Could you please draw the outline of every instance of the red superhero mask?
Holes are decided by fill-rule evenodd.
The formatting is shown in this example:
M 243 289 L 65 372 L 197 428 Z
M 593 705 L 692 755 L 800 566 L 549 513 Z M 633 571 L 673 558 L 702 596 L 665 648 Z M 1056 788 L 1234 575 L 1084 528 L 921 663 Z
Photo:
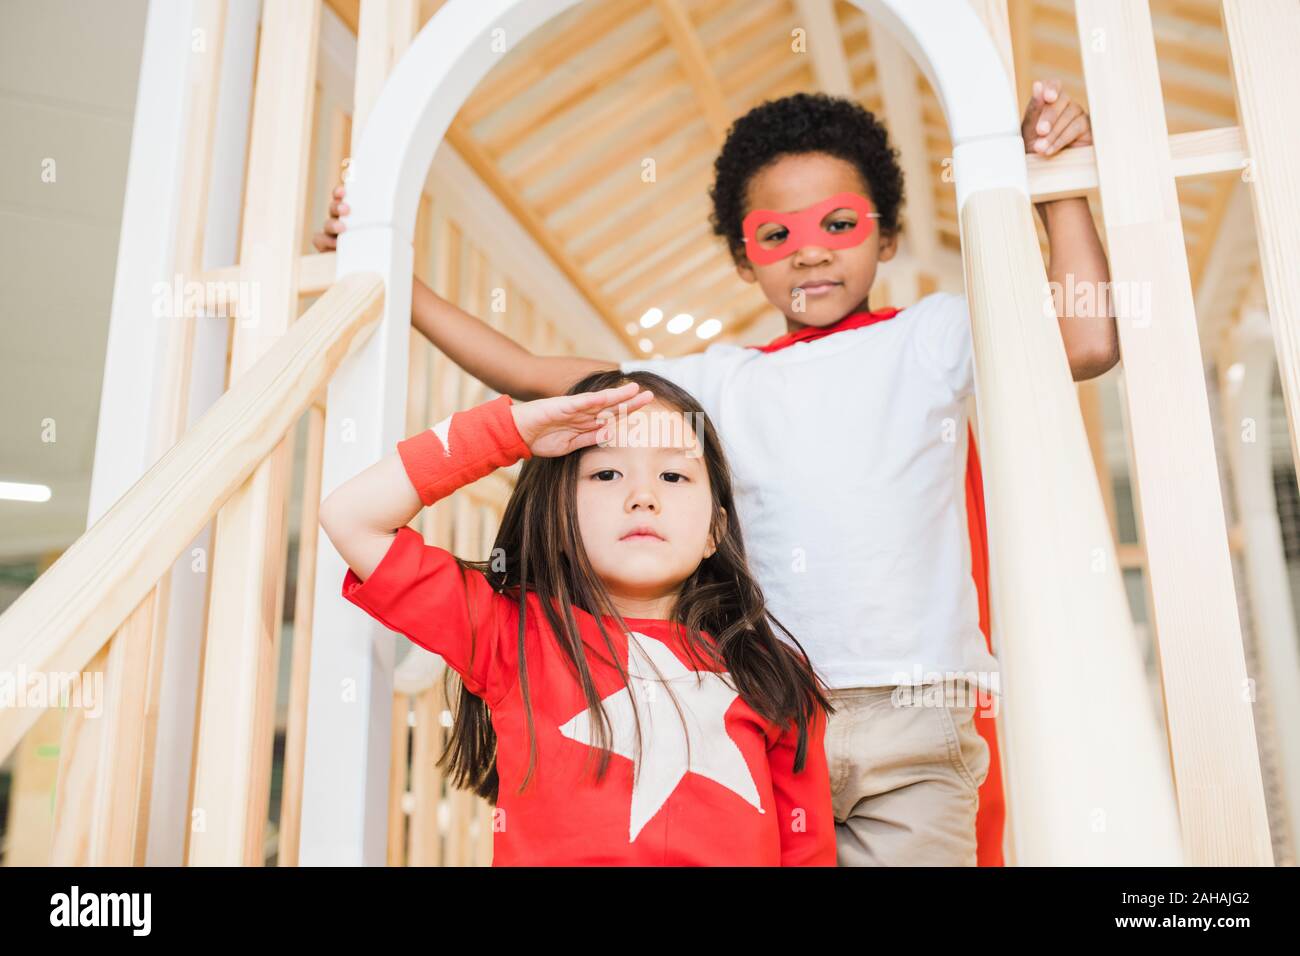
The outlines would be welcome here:
M 786 257 L 808 244 L 833 249 L 857 246 L 870 235 L 873 227 L 872 219 L 880 218 L 880 214 L 873 211 L 869 200 L 860 194 L 844 192 L 832 196 L 816 204 L 794 212 L 781 212 L 763 209 L 753 210 L 744 219 L 742 225 L 748 259 L 754 264 L 767 265 Z M 822 221 L 831 213 L 840 209 L 852 209 L 858 213 L 857 222 L 851 229 L 835 232 L 823 228 Z M 760 240 L 758 231 L 767 225 L 778 225 L 785 230 L 785 238 L 780 240 L 781 233 L 776 229 Z

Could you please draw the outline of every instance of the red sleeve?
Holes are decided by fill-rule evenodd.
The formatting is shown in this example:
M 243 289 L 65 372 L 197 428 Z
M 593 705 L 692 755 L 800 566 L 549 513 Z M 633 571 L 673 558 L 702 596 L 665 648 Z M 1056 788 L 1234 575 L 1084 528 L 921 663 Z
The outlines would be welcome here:
M 481 572 L 462 569 L 449 551 L 426 544 L 419 532 L 409 526 L 399 529 L 383 558 L 364 582 L 349 567 L 342 585 L 342 596 L 388 627 L 440 656 L 460 675 L 469 690 L 495 705 L 515 683 L 517 664 L 517 610 L 513 600 L 495 592 Z M 398 451 L 411 483 L 426 505 L 530 453 L 514 424 L 509 396 L 502 396 L 471 409 L 453 414 L 430 429 L 398 443 Z
M 825 747 L 826 713 L 818 705 L 815 720 L 810 722 L 804 766 L 797 774 L 793 770 L 798 741 L 797 727 L 792 726 L 784 731 L 768 751 L 771 776 L 781 837 L 781 866 L 836 866 L 835 824 L 831 798 L 829 773 Z
M 517 612 L 513 600 L 495 592 L 481 572 L 462 569 L 449 551 L 426 544 L 419 532 L 409 526 L 399 529 L 385 556 L 364 583 L 349 567 L 342 585 L 342 596 L 386 626 L 441 657 L 458 673 L 470 691 L 494 705 L 514 686 L 517 670 Z

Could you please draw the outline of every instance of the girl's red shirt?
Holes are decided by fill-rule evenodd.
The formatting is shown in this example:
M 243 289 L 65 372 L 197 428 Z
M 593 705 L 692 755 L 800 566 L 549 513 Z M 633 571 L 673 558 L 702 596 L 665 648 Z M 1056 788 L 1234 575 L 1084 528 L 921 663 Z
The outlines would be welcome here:
M 471 692 L 487 701 L 497 736 L 498 801 L 494 811 L 494 865 L 836 865 L 834 822 L 824 738 L 827 715 L 820 709 L 809 724 L 804 769 L 793 772 L 797 737 L 794 727 L 778 728 L 759 715 L 728 686 L 725 673 L 688 652 L 678 628 L 662 620 L 625 618 L 629 634 L 606 617 L 607 645 L 594 616 L 576 607 L 572 611 L 611 730 L 611 755 L 604 779 L 596 781 L 598 722 L 534 594 L 527 596 L 522 635 L 517 601 L 494 591 L 483 573 L 462 569 L 450 552 L 430 545 L 410 526 L 398 530 L 384 558 L 364 582 L 349 568 L 342 583 L 343 596 L 388 627 L 444 659 Z M 511 398 L 503 396 L 447 419 L 397 446 L 420 500 L 428 504 L 485 475 L 529 455 L 510 412 Z M 529 727 L 520 686 L 521 660 L 526 660 L 537 758 L 525 790 L 517 792 L 529 768 Z M 626 684 L 612 660 L 633 675 Z M 640 719 L 641 745 L 637 751 L 637 715 Z

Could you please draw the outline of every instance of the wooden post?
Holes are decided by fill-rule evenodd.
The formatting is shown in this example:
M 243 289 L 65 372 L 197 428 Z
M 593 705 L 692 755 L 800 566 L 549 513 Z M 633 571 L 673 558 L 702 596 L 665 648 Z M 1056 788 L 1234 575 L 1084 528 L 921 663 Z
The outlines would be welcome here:
M 410 757 L 409 747 L 412 698 L 406 694 L 398 693 L 393 696 L 391 755 L 389 789 L 387 866 L 406 866 L 405 854 L 407 827 L 407 815 L 405 811 L 408 794 L 408 764 Z
M 300 857 L 303 864 L 382 865 L 387 858 L 391 727 L 395 636 L 356 608 L 340 608 L 339 586 L 347 567 L 321 530 L 317 528 L 318 575 L 309 702 Z M 340 265 L 348 247 L 363 246 L 375 270 L 388 277 L 393 266 L 403 285 L 385 289 L 385 319 L 359 355 L 353 357 L 331 383 L 326 403 L 325 448 L 322 466 L 321 496 L 391 451 L 404 432 L 410 339 L 411 243 L 387 233 L 370 239 L 351 230 L 340 241 Z M 419 9 L 414 0 L 363 0 L 360 16 L 352 131 L 353 159 L 378 94 L 395 63 L 402 57 L 417 28 Z M 354 190 L 376 172 L 350 164 L 350 204 L 356 209 Z
M 443 847 L 439 809 L 443 801 L 442 793 L 444 782 L 442 769 L 435 765 L 444 745 L 445 733 L 440 719 L 445 706 L 444 682 L 439 680 L 415 699 L 414 706 L 415 719 L 411 764 L 411 786 L 413 805 L 408 840 L 407 863 L 411 866 L 441 866 Z
M 1292 857 L 1300 840 L 1300 657 L 1296 642 L 1296 621 L 1273 483 L 1273 462 L 1270 420 L 1275 358 L 1267 314 L 1251 308 L 1232 329 L 1218 362 L 1222 400 L 1224 448 L 1231 471 L 1238 523 L 1242 530 L 1243 562 L 1257 654 L 1257 672 L 1251 677 L 1257 689 L 1251 699 L 1263 697 L 1272 713 L 1271 731 L 1276 741 L 1277 766 L 1282 785 L 1281 809 L 1287 832 L 1279 835 L 1284 846 L 1291 846 Z
M 206 0 L 150 15 L 123 224 L 88 525 L 92 523 L 173 444 L 187 423 L 195 318 L 186 314 L 186 303 L 174 301 L 158 316 L 158 282 L 173 291 L 175 278 L 196 275 L 200 262 L 225 26 L 225 4 Z M 165 575 L 88 667 L 101 674 L 112 705 L 101 719 L 89 722 L 73 710 L 63 728 L 51 862 L 61 865 L 133 865 L 145 862 L 154 748 L 162 675 L 163 628 L 169 609 L 170 575 Z M 183 85 L 181 96 L 162 92 Z M 186 607 L 193 613 L 200 609 L 191 598 Z M 157 322 L 141 321 L 141 316 L 156 315 Z
M 1171 752 L 1187 863 L 1197 865 L 1269 865 L 1272 858 L 1225 523 L 1189 275 L 1149 8 L 1146 0 L 1076 0 L 1076 16 L 1091 114 L 1130 421 L 1135 495 L 1140 502 Z
M 992 188 L 966 197 L 960 211 L 980 415 L 979 445 L 986 491 L 993 609 L 1004 694 L 1002 721 L 1011 837 L 1019 865 L 1172 864 L 1179 860 L 1177 831 L 1167 765 L 1157 731 L 1114 550 L 1049 292 L 1026 192 Z
M 1118 531 L 1112 475 L 1106 455 L 1105 438 L 1105 425 L 1101 395 L 1101 389 L 1111 385 L 1095 379 L 1077 383 L 1078 400 L 1109 525 L 1113 535 L 1118 539 Z
M 150 804 L 148 848 L 145 863 L 150 866 L 182 866 L 190 821 L 191 789 L 202 649 L 207 617 L 213 525 L 211 521 L 181 554 L 172 569 L 166 619 L 159 622 L 165 641 L 162 681 L 158 704 L 153 786 Z M 259 16 L 258 0 L 221 0 L 226 9 L 226 27 L 220 76 L 219 106 L 213 134 L 209 199 L 202 217 L 204 230 L 199 265 L 205 271 L 235 263 L 237 256 Z M 230 321 L 206 320 L 196 323 L 189 374 L 190 407 L 187 429 L 220 399 L 226 387 Z
M 287 529 L 286 512 L 293 437 L 291 432 L 218 514 L 200 717 L 188 862 L 192 865 L 261 865 L 269 786 Z M 251 301 L 241 301 L 231 356 L 231 384 L 245 374 L 298 317 L 297 269 L 302 228 L 321 0 L 265 5 L 260 43 L 275 56 L 259 55 L 240 255 L 241 278 L 251 290 Z
M 1292 100 L 1300 84 L 1300 62 L 1295 54 L 1300 45 L 1300 6 L 1290 0 L 1223 0 L 1223 17 L 1231 54 L 1236 97 L 1248 149 L 1247 181 L 1253 204 L 1266 297 L 1291 432 L 1293 458 L 1300 467 L 1300 267 L 1300 136 Z
M 969 302 L 989 545 L 995 648 L 1002 670 L 1003 708 L 999 722 L 1009 815 L 1007 839 L 1018 865 L 1087 864 L 1173 864 L 1180 859 L 1171 785 L 1101 499 L 1030 209 L 1025 152 L 1008 72 L 1010 59 L 1005 2 L 982 0 L 974 5 L 992 42 L 979 66 L 998 75 L 981 78 L 986 95 L 1006 104 L 992 133 L 961 132 L 967 118 L 952 114 L 957 201 Z

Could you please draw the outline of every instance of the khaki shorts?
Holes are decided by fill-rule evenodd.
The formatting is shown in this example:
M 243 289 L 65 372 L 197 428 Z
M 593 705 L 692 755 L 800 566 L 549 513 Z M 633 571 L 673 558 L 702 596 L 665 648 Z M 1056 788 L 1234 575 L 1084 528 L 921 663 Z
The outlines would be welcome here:
M 837 861 L 840 866 L 976 866 L 976 819 L 979 789 L 989 770 L 989 747 L 974 726 L 975 698 L 966 696 L 965 685 L 945 697 L 941 683 L 922 693 L 922 688 L 904 688 L 899 697 L 892 686 L 836 689 L 831 692 L 831 702 L 837 709 L 827 723 L 826 744 L 836 825 Z

